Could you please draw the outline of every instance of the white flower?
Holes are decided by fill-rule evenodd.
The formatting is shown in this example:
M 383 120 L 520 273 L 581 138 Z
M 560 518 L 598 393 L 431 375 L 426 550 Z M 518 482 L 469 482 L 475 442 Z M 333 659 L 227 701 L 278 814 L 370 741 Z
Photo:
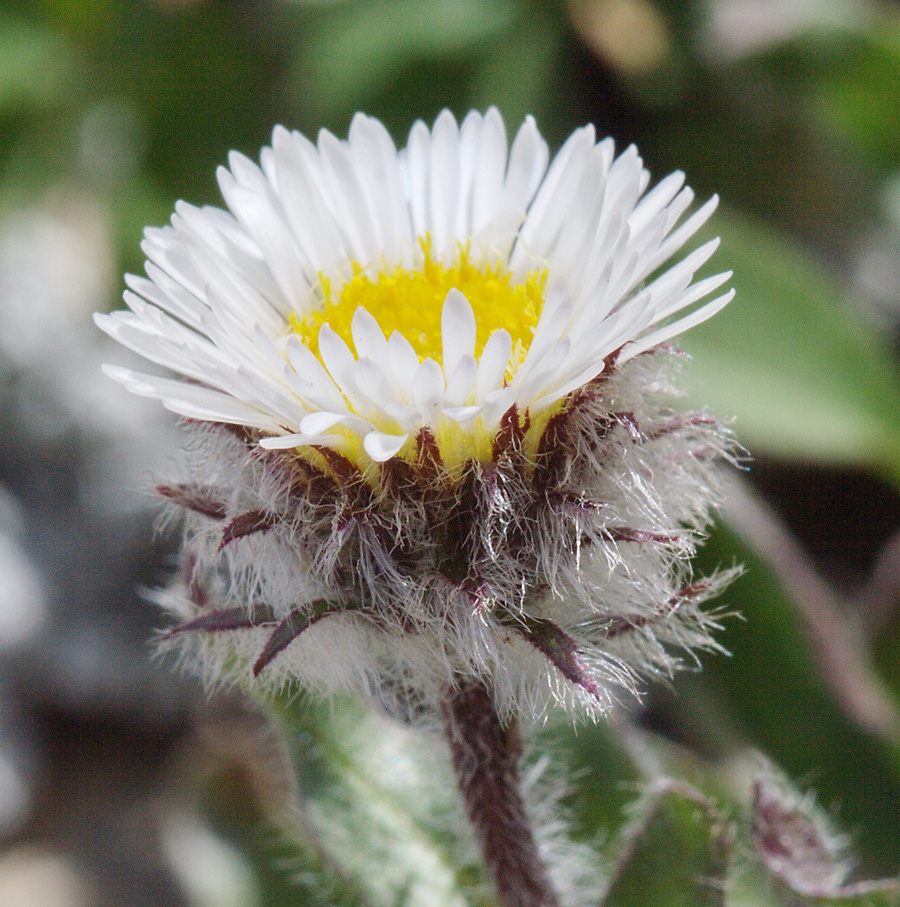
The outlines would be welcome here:
M 147 278 L 130 277 L 125 298 L 130 310 L 97 317 L 101 328 L 148 359 L 193 380 L 190 384 L 116 368 L 106 370 L 136 393 L 160 398 L 169 409 L 191 418 L 246 426 L 262 432 L 266 449 L 328 445 L 360 464 L 412 453 L 417 430 L 428 425 L 451 460 L 466 458 L 474 448 L 484 454 L 511 404 L 535 418 L 599 374 L 613 354 L 620 364 L 710 316 L 730 300 L 730 292 L 673 321 L 671 317 L 712 293 L 730 273 L 691 283 L 718 243 L 712 240 L 648 283 L 644 283 L 703 225 L 718 203 L 714 197 L 678 227 L 694 196 L 679 172 L 646 191 L 650 177 L 633 146 L 616 158 L 610 138 L 596 144 L 592 126 L 574 133 L 548 168 L 548 148 L 529 117 L 508 152 L 503 120 L 494 108 L 484 116 L 471 112 L 460 126 L 444 111 L 431 132 L 419 121 L 399 154 L 379 121 L 357 114 L 345 143 L 322 131 L 318 145 L 278 127 L 258 167 L 236 152 L 218 178 L 231 213 L 179 203 L 171 227 L 146 232 Z
M 722 583 L 690 581 L 687 559 L 714 497 L 714 460 L 728 454 L 729 442 L 712 418 L 670 411 L 669 354 L 660 345 L 724 307 L 733 292 L 708 300 L 731 274 L 693 280 L 718 245 L 710 241 L 661 271 L 712 214 L 715 197 L 683 220 L 694 196 L 677 172 L 647 191 L 650 177 L 632 146 L 616 158 L 611 139 L 597 143 L 591 126 L 576 131 L 553 160 L 529 117 L 508 149 L 502 117 L 494 110 L 469 114 L 460 126 L 444 111 L 431 131 L 420 121 L 399 153 L 380 122 L 358 114 L 345 143 L 324 131 L 316 144 L 278 127 L 258 167 L 237 153 L 218 177 L 229 211 L 178 204 L 171 227 L 146 232 L 147 278 L 129 277 L 128 311 L 97 316 L 98 324 L 117 340 L 188 381 L 107 368 L 114 378 L 192 421 L 193 455 L 186 480 L 160 489 L 189 515 L 186 585 L 167 598 L 206 651 L 273 676 L 428 700 L 461 675 L 489 681 L 500 707 L 540 714 L 550 698 L 595 709 L 607 703 L 610 687 L 674 665 L 668 646 L 708 646 L 707 618 L 696 606 Z

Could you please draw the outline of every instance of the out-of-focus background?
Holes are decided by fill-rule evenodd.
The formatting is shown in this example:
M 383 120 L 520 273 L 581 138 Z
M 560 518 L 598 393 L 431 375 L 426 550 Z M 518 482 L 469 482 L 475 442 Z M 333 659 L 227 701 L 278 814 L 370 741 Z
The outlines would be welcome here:
M 255 158 L 277 122 L 314 136 L 322 126 L 344 135 L 354 110 L 376 114 L 402 143 L 413 119 L 497 105 L 511 131 L 531 112 L 554 151 L 572 128 L 591 120 L 623 148 L 633 140 L 656 177 L 681 168 L 701 198 L 718 191 L 723 204 L 711 228 L 723 237 L 715 265 L 734 269 L 737 299 L 724 313 L 686 337 L 697 399 L 727 417 L 752 458 L 711 536 L 702 565 L 745 563 L 748 571 L 730 590 L 721 642 L 731 655 L 713 654 L 604 728 L 546 730 L 573 778 L 567 799 L 576 836 L 612 837 L 651 761 L 705 779 L 738 815 L 750 764 L 763 753 L 817 798 L 851 840 L 861 876 L 900 874 L 900 267 L 900 5 L 886 0 L 3 0 L 0 4 L 0 905 L 27 907 L 267 907 L 304 903 L 302 862 L 265 820 L 286 802 L 274 746 L 237 696 L 207 696 L 196 682 L 154 658 L 151 642 L 160 619 L 145 593 L 167 579 L 177 540 L 154 534 L 153 480 L 177 454 L 178 428 L 160 406 L 130 396 L 100 374 L 100 363 L 128 360 L 91 325 L 90 313 L 119 305 L 123 271 L 142 271 L 141 229 L 166 222 L 177 199 L 219 204 L 213 171 L 235 147 Z M 357 903 L 336 889 L 315 903 Z

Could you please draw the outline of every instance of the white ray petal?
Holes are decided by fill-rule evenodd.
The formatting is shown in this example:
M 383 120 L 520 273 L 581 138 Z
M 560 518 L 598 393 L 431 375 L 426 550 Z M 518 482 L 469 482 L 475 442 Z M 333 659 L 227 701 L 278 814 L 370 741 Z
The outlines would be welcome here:
M 503 201 L 503 184 L 507 161 L 508 149 L 506 132 L 503 120 L 496 108 L 490 107 L 482 120 L 477 149 L 477 166 L 475 170 L 471 201 L 472 209 L 471 230 L 476 234 L 494 220 L 502 209 Z
M 582 387 L 600 375 L 604 369 L 604 363 L 591 359 L 589 364 L 583 366 L 569 377 L 557 384 L 547 393 L 539 397 L 529 406 L 529 410 L 534 414 L 540 413 L 548 407 Z
M 356 113 L 351 124 L 348 140 L 360 177 L 360 183 L 368 198 L 378 236 L 379 252 L 386 260 L 398 259 L 402 245 L 411 243 L 413 238 L 408 201 L 403 191 L 396 148 L 387 130 L 377 119 Z
M 333 381 L 341 388 L 353 385 L 352 372 L 355 361 L 354 356 L 345 342 L 326 322 L 320 328 L 317 340 L 322 361 Z
M 442 415 L 460 424 L 466 423 L 483 411 L 483 406 L 479 405 L 468 406 L 446 407 L 441 410 Z
M 441 320 L 442 355 L 444 373 L 449 376 L 463 357 L 473 355 L 476 341 L 476 320 L 471 304 L 458 289 L 452 288 L 448 292 L 442 307 Z
M 602 169 L 601 156 L 596 148 L 587 160 L 574 196 L 554 249 L 553 269 L 556 273 L 565 274 L 568 282 L 572 280 L 573 268 L 584 261 L 586 252 L 585 245 L 590 244 L 600 227 L 606 183 Z
M 150 265 L 156 272 L 156 277 L 151 279 L 129 274 L 125 274 L 125 281 L 129 289 L 122 295 L 128 305 L 131 294 L 138 296 L 151 303 L 158 308 L 169 313 L 195 330 L 199 327 L 201 314 L 206 307 L 205 303 L 154 266 Z
M 661 275 L 644 289 L 656 297 L 661 297 L 668 293 L 673 286 L 685 285 L 685 279 L 689 282 L 693 275 L 714 253 L 720 242 L 718 238 L 714 238 L 701 246 Z
M 319 137 L 318 148 L 328 191 L 328 198 L 340 231 L 345 238 L 348 250 L 355 261 L 368 262 L 377 258 L 381 251 L 374 217 L 368 206 L 366 194 L 358 176 L 355 165 L 348 146 L 326 130 L 322 130 Z
M 391 370 L 396 385 L 402 390 L 409 391 L 415 372 L 419 365 L 419 358 L 409 341 L 400 332 L 394 331 L 387 342 L 388 351 L 387 356 L 387 362 Z
M 260 247 L 280 289 L 294 308 L 299 308 L 300 298 L 297 288 L 305 288 L 308 284 L 299 251 L 290 231 L 268 192 L 257 191 L 238 182 L 228 170 L 219 167 L 219 182 L 222 193 L 231 209 Z
M 300 419 L 306 414 L 306 409 L 281 381 L 273 380 L 273 375 L 251 366 L 241 365 L 233 373 L 238 395 L 250 403 L 271 414 L 279 424 L 298 424 Z
M 339 389 L 318 358 L 294 335 L 288 338 L 285 344 L 285 351 L 288 361 L 284 372 L 287 382 L 300 396 L 311 404 L 327 410 L 342 410 L 345 404 L 344 398 Z
M 517 276 L 525 272 L 533 258 L 545 259 L 561 229 L 575 194 L 584 165 L 594 146 L 594 130 L 591 125 L 577 130 L 571 135 L 553 161 L 531 205 L 510 258 L 510 268 Z
M 708 295 L 730 279 L 733 275 L 733 271 L 726 271 L 700 281 L 692 285 L 686 290 L 678 294 L 670 304 L 662 308 L 655 306 L 656 313 L 653 321 L 664 320 L 676 312 L 689 306 Z
M 410 434 L 394 435 L 376 431 L 370 431 L 363 439 L 364 449 L 374 462 L 383 462 L 390 459 L 398 453 L 409 437 Z
M 630 145 L 612 162 L 607 174 L 607 192 L 603 204 L 610 210 L 617 210 L 630 215 L 649 177 L 635 145 Z
M 136 318 L 122 312 L 115 312 L 109 315 L 99 314 L 94 316 L 95 323 L 107 334 L 121 344 L 154 363 L 201 382 L 209 382 L 209 360 L 223 361 L 224 357 L 218 349 L 203 337 L 179 338 L 176 325 L 166 326 L 155 325 L 150 317 Z
M 712 216 L 718 205 L 719 199 L 718 195 L 713 195 L 708 201 L 671 234 L 666 239 L 660 246 L 655 256 L 647 262 L 644 272 L 650 274 L 679 250 L 706 222 Z
M 387 349 L 387 342 L 378 321 L 363 307 L 359 306 L 353 314 L 351 322 L 351 334 L 358 358 L 367 357 L 380 360 L 386 357 Z
M 344 411 L 349 405 L 341 392 L 332 386 L 311 383 L 304 380 L 286 363 L 282 373 L 282 377 L 287 388 L 309 409 L 320 409 L 328 411 Z
M 548 291 L 543 308 L 524 362 L 517 375 L 521 375 L 536 364 L 560 338 L 566 329 L 572 315 L 572 302 L 566 286 L 562 281 L 557 281 Z
M 279 188 L 286 219 L 306 260 L 310 262 L 315 272 L 331 270 L 346 254 L 346 250 L 331 211 L 322 193 L 319 162 L 315 146 L 297 133 L 290 133 L 282 127 L 276 127 L 273 133 L 273 145 Z
M 325 322 L 320 329 L 318 337 L 319 351 L 323 362 L 329 374 L 341 392 L 348 400 L 353 409 L 366 419 L 371 415 L 371 401 L 362 393 L 355 380 L 355 370 L 356 360 L 346 343 Z
M 666 208 L 682 187 L 685 179 L 684 173 L 680 171 L 675 171 L 663 179 L 649 192 L 645 195 L 635 207 L 628 220 L 630 226 L 633 232 L 638 233 L 649 220 Z
M 467 355 L 460 358 L 452 372 L 447 378 L 445 396 L 445 404 L 452 406 L 462 406 L 468 398 L 476 379 L 478 372 L 478 364 L 473 355 Z
M 205 295 L 204 283 L 198 274 L 194 263 L 181 245 L 176 232 L 171 228 L 147 229 L 141 247 L 149 262 L 183 287 L 195 298 L 202 299 Z M 152 276 L 148 264 L 147 271 L 152 280 Z
M 412 390 L 413 403 L 420 412 L 424 425 L 435 425 L 443 402 L 445 388 L 443 371 L 440 365 L 431 358 L 426 358 L 420 365 L 413 379 Z
M 418 409 L 405 403 L 395 401 L 385 405 L 384 412 L 389 418 L 393 420 L 406 432 L 410 432 L 421 426 L 421 421 Z
M 431 134 L 424 122 L 418 120 L 411 129 L 407 146 L 400 155 L 401 175 L 404 179 L 407 196 L 409 200 L 414 235 L 423 236 L 427 234 L 430 226 L 429 215 L 430 208 L 429 191 L 429 181 Z
M 539 133 L 533 117 L 527 116 L 513 141 L 503 188 L 503 203 L 505 207 L 524 211 L 531 202 L 546 170 L 549 158 L 549 149 Z
M 517 373 L 512 383 L 516 388 L 516 399 L 522 409 L 526 409 L 531 401 L 546 391 L 548 384 L 553 383 L 555 378 L 569 354 L 572 345 L 569 337 L 564 337 L 547 351 L 541 359 L 536 361 L 533 367 L 520 379 L 521 372 Z
M 309 437 L 302 432 L 294 433 L 263 438 L 259 442 L 261 447 L 268 450 L 278 450 L 289 449 L 313 443 L 319 439 Z
M 710 302 L 682 318 L 651 333 L 624 347 L 617 360 L 617 364 L 622 364 L 635 356 L 652 348 L 678 335 L 710 318 L 726 306 L 734 297 L 736 291 L 732 290 Z
M 499 329 L 492 333 L 485 345 L 479 360 L 479 368 L 475 383 L 474 394 L 475 401 L 481 401 L 487 394 L 501 385 L 509 365 L 512 352 L 512 341 L 510 333 L 504 329 Z
M 668 205 L 665 210 L 667 218 L 667 223 L 666 234 L 670 232 L 681 217 L 686 212 L 693 202 L 695 197 L 694 191 L 689 187 L 685 185 L 681 190 Z
M 377 409 L 382 410 L 389 402 L 393 402 L 396 396 L 390 381 L 380 366 L 369 358 L 362 358 L 355 363 L 353 369 L 354 383 L 359 392 L 367 398 Z
M 450 249 L 452 241 L 457 239 L 454 229 L 457 219 L 457 207 L 460 203 L 459 182 L 459 131 L 451 111 L 444 109 L 435 122 L 431 137 L 428 195 L 430 203 L 428 230 L 433 248 L 440 258 Z
M 459 196 L 456 208 L 456 219 L 454 225 L 454 236 L 470 238 L 476 230 L 473 225 L 474 217 L 473 209 L 474 203 L 473 194 L 478 173 L 486 164 L 481 158 L 479 145 L 484 129 L 484 118 L 476 111 L 470 111 L 464 118 L 459 131 Z
M 299 426 L 302 434 L 310 438 L 315 438 L 339 424 L 345 417 L 347 413 L 320 411 L 305 416 L 300 422 Z
M 266 414 L 234 397 L 209 388 L 142 373 L 118 366 L 104 365 L 103 370 L 106 375 L 124 385 L 128 390 L 136 395 L 160 399 L 164 406 L 179 414 L 192 418 L 247 426 L 269 431 L 280 431 L 279 426 Z
M 510 386 L 495 389 L 486 394 L 483 400 L 482 421 L 487 430 L 492 431 L 496 429 L 502 416 L 510 409 L 516 401 L 516 389 Z

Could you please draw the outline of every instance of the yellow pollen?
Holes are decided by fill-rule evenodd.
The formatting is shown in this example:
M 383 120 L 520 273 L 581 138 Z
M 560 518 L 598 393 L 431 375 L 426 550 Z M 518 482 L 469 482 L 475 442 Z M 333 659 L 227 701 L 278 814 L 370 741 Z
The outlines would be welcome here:
M 427 239 L 421 242 L 423 258 L 419 268 L 409 270 L 401 266 L 382 271 L 373 279 L 355 262 L 353 266 L 353 275 L 335 294 L 330 279 L 320 273 L 319 278 L 324 303 L 322 308 L 300 317 L 291 314 L 291 327 L 317 356 L 319 328 L 326 322 L 352 349 L 351 322 L 356 309 L 362 306 L 375 318 L 388 338 L 395 330 L 407 339 L 421 360 L 429 356 L 441 364 L 441 312 L 447 293 L 456 287 L 472 305 L 476 323 L 475 357 L 479 357 L 493 331 L 503 328 L 510 333 L 513 343 L 512 371 L 521 362 L 534 334 L 543 304 L 546 270 L 531 271 L 522 282 L 514 283 L 510 272 L 501 264 L 474 262 L 468 246 L 460 246 L 455 263 L 447 265 L 434 259 Z

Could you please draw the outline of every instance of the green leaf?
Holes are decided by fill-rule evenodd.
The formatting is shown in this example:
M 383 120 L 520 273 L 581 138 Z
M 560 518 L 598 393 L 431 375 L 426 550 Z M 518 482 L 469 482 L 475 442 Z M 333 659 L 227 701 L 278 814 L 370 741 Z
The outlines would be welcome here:
M 785 903 L 791 907 L 802 905 L 810 905 L 810 907 L 897 907 L 900 903 L 900 891 L 895 887 L 880 887 L 870 888 L 865 885 L 859 885 L 856 890 L 852 889 L 846 893 L 832 897 L 802 898 L 794 894 L 785 897 Z
M 850 12 L 845 25 L 824 24 L 797 35 L 766 53 L 760 61 L 777 81 L 809 108 L 808 114 L 826 134 L 833 133 L 871 164 L 884 170 L 895 170 L 900 164 L 900 24 L 895 17 L 874 17 L 867 19 Z
M 572 127 L 567 118 L 569 110 L 561 96 L 561 69 L 567 56 L 565 40 L 568 26 L 561 7 L 545 3 L 523 3 L 518 15 L 502 37 L 485 45 L 479 60 L 475 63 L 470 84 L 470 103 L 475 109 L 484 110 L 491 105 L 499 107 L 511 134 L 529 113 L 534 116 L 543 135 L 554 145 L 561 144 Z
M 672 700 L 668 721 L 680 724 L 679 708 L 691 713 L 694 686 L 716 704 L 722 718 L 711 712 L 705 727 L 696 722 L 691 731 L 718 744 L 723 739 L 723 725 L 735 739 L 736 753 L 749 746 L 763 752 L 791 778 L 810 778 L 822 804 L 839 807 L 837 818 L 842 826 L 853 830 L 854 850 L 868 875 L 893 874 L 900 866 L 900 757 L 895 743 L 870 735 L 844 713 L 828 686 L 796 610 L 765 563 L 728 529 L 717 528 L 704 546 L 698 564 L 698 571 L 708 572 L 721 564 L 742 563 L 747 571 L 723 594 L 722 605 L 742 617 L 725 620 L 717 640 L 732 656 L 704 655 L 702 673 L 681 675 L 675 682 L 680 694 Z
M 849 886 L 842 892 L 837 894 L 816 896 L 799 893 L 780 880 L 769 875 L 760 863 L 742 865 L 732 881 L 732 895 L 727 902 L 730 907 L 788 907 L 898 907 L 900 903 L 900 893 L 891 880 L 880 882 L 865 882 Z
M 65 103 L 72 99 L 81 86 L 83 74 L 78 52 L 65 38 L 49 30 L 14 20 L 0 21 L 0 112 L 4 113 L 24 108 L 38 108 Z
M 683 335 L 683 346 L 695 359 L 692 369 L 697 398 L 722 417 L 734 416 L 737 436 L 750 450 L 796 458 L 855 465 L 881 472 L 900 485 L 900 379 L 886 341 L 848 312 L 842 293 L 812 258 L 772 232 L 730 214 L 722 214 L 714 222 L 722 237 L 722 248 L 715 257 L 719 265 L 733 269 L 737 297 L 722 313 Z
M 370 3 L 347 2 L 327 10 L 311 27 L 302 52 L 304 77 L 315 96 L 312 103 L 319 118 L 328 121 L 335 113 L 358 108 L 361 102 L 378 94 L 381 87 L 408 72 L 410 66 L 465 53 L 493 39 L 507 28 L 515 13 L 515 4 L 506 0 L 376 0 Z M 415 79 L 406 78 L 400 87 L 405 94 L 416 93 Z
M 726 826 L 703 795 L 689 787 L 670 782 L 659 787 L 650 794 L 633 826 L 626 832 L 623 852 L 601 907 L 722 907 L 725 903 L 725 883 L 730 864 L 731 846 Z
M 840 59 L 840 65 L 833 65 L 819 84 L 819 106 L 829 120 L 875 163 L 892 170 L 900 166 L 900 26 L 895 20 L 876 30 L 863 41 L 855 41 Z
M 448 757 L 424 732 L 414 732 L 377 715 L 353 700 L 316 704 L 286 696 L 273 703 L 274 713 L 285 731 L 298 782 L 303 814 L 328 861 L 361 892 L 369 907 L 468 907 L 472 904 L 492 904 L 484 875 L 470 841 Z
M 265 906 L 301 904 L 305 907 L 369 907 L 360 889 L 327 859 L 308 828 L 297 822 L 296 810 L 287 790 L 279 791 L 282 765 L 277 753 L 268 752 L 267 736 L 260 738 L 259 753 L 253 752 L 254 764 L 227 763 L 214 767 L 212 774 L 200 781 L 202 814 L 216 832 L 237 848 L 252 873 L 262 902 Z M 248 746 L 239 728 L 235 733 L 240 745 Z

